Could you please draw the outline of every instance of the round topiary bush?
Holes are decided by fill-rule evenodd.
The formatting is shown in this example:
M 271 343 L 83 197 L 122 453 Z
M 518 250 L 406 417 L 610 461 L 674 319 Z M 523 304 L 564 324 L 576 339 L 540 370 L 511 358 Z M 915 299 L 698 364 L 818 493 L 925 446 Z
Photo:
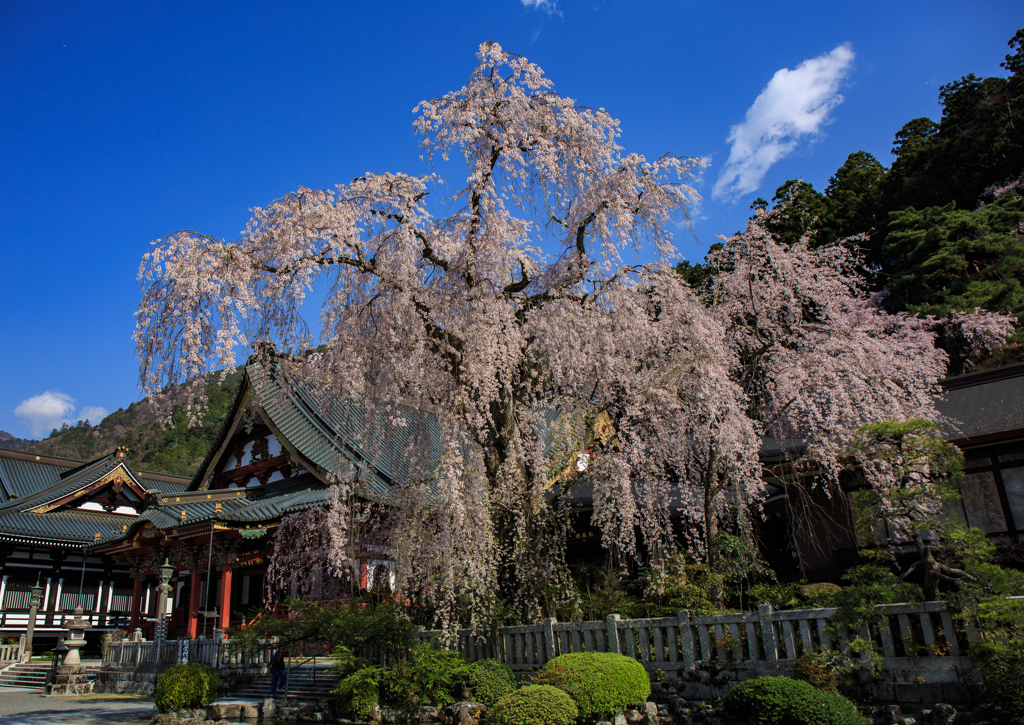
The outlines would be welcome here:
M 723 702 L 726 714 L 740 721 L 756 725 L 865 725 L 868 720 L 858 712 L 852 702 L 837 693 L 820 691 L 805 681 L 781 677 L 760 677 L 737 683 Z
M 537 676 L 536 681 L 554 686 L 566 692 L 576 704 L 582 717 L 586 719 L 612 714 L 644 703 L 651 692 L 650 679 L 642 665 L 635 659 L 615 653 L 572 653 L 559 656 L 548 662 Z
M 487 725 L 573 725 L 580 713 L 572 699 L 562 690 L 549 685 L 529 685 L 502 698 L 488 711 L 486 717 Z
M 471 667 L 469 683 L 475 700 L 491 708 L 500 700 L 516 690 L 516 681 L 510 668 L 505 664 L 492 659 L 485 659 L 474 663 Z
M 216 698 L 220 684 L 220 679 L 216 671 L 207 665 L 198 663 L 174 665 L 158 677 L 154 693 L 155 703 L 161 713 L 183 709 L 194 709 L 204 707 Z

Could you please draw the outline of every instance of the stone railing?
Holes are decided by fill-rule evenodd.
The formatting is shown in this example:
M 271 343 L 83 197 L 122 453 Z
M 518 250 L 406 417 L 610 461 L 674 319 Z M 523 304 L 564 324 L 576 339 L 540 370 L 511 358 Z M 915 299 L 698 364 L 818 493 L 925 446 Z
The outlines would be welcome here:
M 854 638 L 872 642 L 881 657 L 873 658 L 866 652 L 859 655 L 864 668 L 873 667 L 891 682 L 956 682 L 972 665 L 962 653 L 966 644 L 944 602 L 877 605 L 875 621 L 858 632 L 848 632 L 837 622 L 830 621 L 839 610 L 833 608 L 778 610 L 763 604 L 757 612 L 691 616 L 685 610 L 666 618 L 623 619 L 615 613 L 600 621 L 562 623 L 550 617 L 539 624 L 496 628 L 488 636 L 461 629 L 451 646 L 470 662 L 491 657 L 507 664 L 513 671 L 522 672 L 538 668 L 559 655 L 574 652 L 616 652 L 637 658 L 652 675 L 677 679 L 695 670 L 733 671 L 740 677 L 752 669 L 790 674 L 802 654 L 823 651 L 845 652 Z M 179 661 L 204 662 L 215 667 L 242 671 L 266 668 L 274 643 L 267 641 L 250 653 L 227 653 L 219 630 L 213 639 L 163 641 L 157 653 L 155 643 L 137 639 L 112 643 L 104 658 L 104 665 L 168 665 Z M 444 630 L 417 630 L 417 636 L 423 641 L 446 640 Z M 380 653 L 369 647 L 361 655 L 382 663 Z
M 257 669 L 268 665 L 273 644 L 269 640 L 261 647 L 249 653 L 227 653 L 222 636 L 219 632 L 212 639 L 176 640 L 148 641 L 140 637 L 111 643 L 103 657 L 103 666 L 136 667 L 141 665 L 168 666 L 182 661 L 206 663 L 216 668 L 247 669 Z
M 25 655 L 26 635 L 22 634 L 19 638 L 18 643 L 12 644 L 0 644 L 0 669 L 19 663 L 26 659 Z
M 638 659 L 649 672 L 674 673 L 673 678 L 685 672 L 712 667 L 716 669 L 790 671 L 804 653 L 823 651 L 845 651 L 853 637 L 874 642 L 882 658 L 873 664 L 897 677 L 939 682 L 954 679 L 971 665 L 961 654 L 962 648 L 952 616 L 943 602 L 879 605 L 876 625 L 853 634 L 829 625 L 837 609 L 776 610 L 763 604 L 756 613 L 730 613 L 691 617 L 685 610 L 672 617 L 628 620 L 612 613 L 603 621 L 561 623 L 552 618 L 540 624 L 497 628 L 490 636 L 475 635 L 469 630 L 459 630 L 456 648 L 468 662 L 490 657 L 508 664 L 515 672 L 535 669 L 556 656 L 572 652 L 618 652 Z M 443 638 L 446 632 L 422 630 L 418 634 L 423 639 Z M 871 664 L 870 656 L 861 655 L 865 668 Z

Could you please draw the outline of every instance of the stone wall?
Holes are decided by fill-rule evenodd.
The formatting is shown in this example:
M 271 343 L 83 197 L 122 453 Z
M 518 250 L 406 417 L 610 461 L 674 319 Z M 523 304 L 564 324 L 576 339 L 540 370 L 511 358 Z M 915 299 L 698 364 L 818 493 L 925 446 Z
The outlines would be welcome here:
M 150 664 L 133 666 L 113 665 L 106 664 L 98 671 L 94 691 L 100 693 L 133 694 L 150 695 L 154 693 L 157 677 L 173 665 L 167 664 L 158 666 Z M 221 668 L 217 670 L 221 680 L 221 692 L 225 693 L 243 688 L 267 672 L 267 665 L 242 669 L 238 668 Z

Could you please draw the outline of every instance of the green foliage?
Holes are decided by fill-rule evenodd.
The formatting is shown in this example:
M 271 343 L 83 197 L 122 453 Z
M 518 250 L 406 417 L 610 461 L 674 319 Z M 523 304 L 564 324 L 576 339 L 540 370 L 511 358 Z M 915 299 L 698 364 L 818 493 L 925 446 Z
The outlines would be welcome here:
M 835 584 L 830 582 L 818 582 L 820 583 L 808 584 L 800 587 L 798 591 L 799 596 L 812 608 L 827 608 L 836 606 L 839 598 L 842 592 L 842 588 Z
M 760 677 L 738 682 L 723 702 L 725 713 L 738 720 L 756 725 L 864 725 L 868 722 L 848 699 L 836 693 L 822 691 L 803 681 L 782 677 Z
M 182 709 L 194 709 L 206 706 L 216 698 L 220 683 L 220 679 L 216 671 L 207 665 L 199 663 L 174 665 L 158 678 L 155 690 L 155 703 L 160 712 L 166 712 Z
M 616 613 L 626 618 L 641 618 L 671 616 L 684 609 L 696 615 L 709 614 L 719 611 L 709 600 L 708 571 L 706 565 L 678 556 L 659 571 L 648 571 L 636 579 L 628 579 L 617 569 L 601 566 L 584 566 L 577 569 L 579 596 L 580 601 L 578 618 L 591 621 L 602 620 L 609 614 Z
M 280 647 L 308 641 L 323 642 L 336 649 L 343 648 L 351 652 L 359 652 L 364 646 L 371 645 L 389 662 L 404 659 L 414 646 L 413 627 L 402 607 L 390 602 L 377 602 L 371 597 L 323 605 L 298 599 L 286 601 L 289 611 L 285 617 L 265 616 L 243 628 L 233 628 L 229 631 L 228 648 L 230 652 L 249 651 L 260 646 L 260 641 L 276 637 Z
M 1024 688 L 1021 683 L 1024 682 L 1024 650 L 1021 646 L 1022 641 L 1003 643 L 984 642 L 972 646 L 971 655 L 975 662 L 979 663 L 982 674 L 984 697 L 985 702 L 1010 721 L 1019 723 L 1024 722 Z
M 342 707 L 354 713 L 362 719 L 368 719 L 371 710 L 379 704 L 380 694 L 380 688 L 383 672 L 382 668 L 374 666 L 367 666 L 359 669 L 340 680 L 333 693 Z
M 540 684 L 527 686 L 506 696 L 487 712 L 487 725 L 572 725 L 580 714 L 572 698 L 560 689 L 549 685 Z
M 805 653 L 798 659 L 794 668 L 797 675 L 800 679 L 819 689 L 834 692 L 843 682 L 843 678 L 860 667 L 861 663 L 850 656 L 848 650 L 844 652 L 832 651 L 818 651 Z
M 470 667 L 469 682 L 475 701 L 482 703 L 488 707 L 492 707 L 500 700 L 516 690 L 516 681 L 510 668 L 505 664 L 492 659 L 485 659 L 473 663 Z
M 565 691 L 577 705 L 581 717 L 589 719 L 602 715 L 608 715 L 644 703 L 651 692 L 649 676 L 641 664 L 632 658 L 613 653 L 572 653 L 559 656 L 545 664 L 534 680 L 539 683 L 552 685 Z
M 470 679 L 471 669 L 458 653 L 439 649 L 425 643 L 414 646 L 410 657 L 399 661 L 385 669 L 381 683 L 381 690 L 384 701 L 403 708 L 412 708 L 423 704 L 446 705 L 455 701 L 454 693 L 458 685 Z
M 1024 266 L 1024 241 L 1018 233 L 1019 224 L 1024 223 L 1024 199 L 1017 192 L 1009 192 L 978 209 L 959 208 L 953 203 L 919 209 L 909 208 L 889 214 L 887 237 L 881 253 L 891 261 L 888 279 L 889 296 L 886 305 L 914 313 L 942 316 L 953 310 L 968 311 L 978 307 L 1024 317 L 1024 276 L 1019 272 Z
M 828 218 L 829 214 L 828 201 L 825 196 L 815 190 L 811 184 L 798 179 L 793 179 L 787 181 L 777 189 L 773 197 L 773 203 L 785 205 L 782 214 L 768 223 L 767 228 L 779 242 L 791 244 L 799 241 L 806 236 L 810 238 L 811 246 L 818 246 L 832 240 L 826 237 L 829 226 Z
M 936 424 L 920 418 L 906 421 L 886 421 L 860 427 L 850 449 L 867 480 L 869 487 L 853 494 L 858 515 L 856 525 L 862 540 L 876 539 L 872 543 L 891 546 L 902 541 L 915 548 L 919 558 L 908 570 L 918 569 L 922 575 L 925 597 L 938 599 L 940 580 L 954 581 L 967 576 L 964 571 L 951 565 L 945 558 L 956 550 L 948 545 L 949 537 L 956 531 L 965 528 L 961 519 L 951 513 L 960 499 L 959 484 L 963 469 L 963 456 L 956 447 L 944 441 Z M 888 531 L 878 530 L 881 521 L 886 522 Z
M 798 597 L 798 587 L 792 584 L 773 581 L 764 581 L 751 586 L 748 592 L 748 598 L 753 608 L 762 604 L 768 604 L 777 609 L 800 608 L 801 602 Z

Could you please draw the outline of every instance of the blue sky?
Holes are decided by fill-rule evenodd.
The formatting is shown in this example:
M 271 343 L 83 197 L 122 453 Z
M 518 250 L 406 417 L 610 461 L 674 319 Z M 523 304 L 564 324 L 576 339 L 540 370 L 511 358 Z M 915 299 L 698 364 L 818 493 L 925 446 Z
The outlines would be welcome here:
M 475 49 L 488 39 L 541 65 L 560 93 L 585 105 L 605 107 L 621 120 L 625 150 L 655 157 L 667 152 L 710 160 L 698 188 L 704 196 L 696 215 L 696 237 L 681 235 L 676 242 L 685 256 L 698 261 L 718 234 L 740 230 L 755 196 L 769 197 L 784 180 L 801 176 L 819 189 L 853 151 L 866 150 L 888 165 L 893 134 L 909 119 L 938 115 L 938 86 L 968 73 L 999 76 L 1007 41 L 1024 22 L 1019 2 L 701 3 L 674 0 L 490 0 L 435 2 L 216 3 L 56 2 L 0 1 L 0 305 L 5 319 L 0 369 L 0 428 L 22 438 L 65 421 L 113 410 L 139 399 L 132 333 L 139 293 L 136 269 L 151 240 L 185 227 L 227 239 L 238 237 L 253 207 L 299 187 L 328 187 L 371 170 L 425 173 L 411 126 L 416 103 L 462 86 L 475 64 Z

